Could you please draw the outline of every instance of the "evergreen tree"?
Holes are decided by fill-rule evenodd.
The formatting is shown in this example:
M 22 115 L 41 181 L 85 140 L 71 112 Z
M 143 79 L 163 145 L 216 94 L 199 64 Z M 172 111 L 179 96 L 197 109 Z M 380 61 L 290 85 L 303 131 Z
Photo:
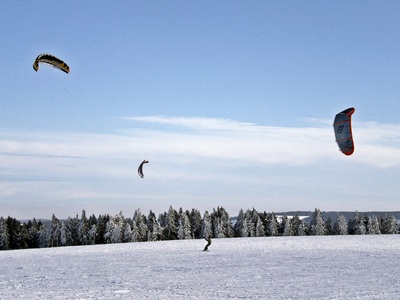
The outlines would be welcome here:
M 58 247 L 60 243 L 61 235 L 61 225 L 59 219 L 55 217 L 54 212 L 52 215 L 52 219 L 50 227 L 49 238 L 49 246 L 52 247 Z
M 25 249 L 27 246 L 27 242 L 26 237 L 21 234 L 21 223 L 17 220 L 16 219 L 9 216 L 6 220 L 6 225 L 8 229 L 9 239 L 9 248 L 12 249 Z
M 151 209 L 147 218 L 147 222 L 148 236 L 147 240 L 149 241 L 151 240 L 150 236 L 151 237 L 153 231 L 154 223 L 157 221 L 156 218 L 155 214 L 154 214 Z
M 202 220 L 201 213 L 196 209 L 192 209 L 192 210 L 189 216 L 191 226 L 192 236 L 194 238 L 200 238 L 202 225 Z
M 189 218 L 187 214 L 188 213 L 182 213 L 179 218 L 179 222 L 178 237 L 180 239 L 191 239 L 192 237 L 191 232 L 191 228 Z
M 230 238 L 234 237 L 234 232 L 232 223 L 228 213 L 224 208 L 220 208 L 222 209 L 221 216 L 221 220 L 224 225 L 225 232 L 224 233 L 225 237 Z
M 130 224 L 128 223 L 127 222 L 123 236 L 123 242 L 132 242 L 132 229 Z
M 313 235 L 325 235 L 326 232 L 325 223 L 323 219 L 322 214 L 320 210 L 316 208 L 313 214 L 313 217 L 310 226 L 310 234 Z
M 247 225 L 247 233 L 249 237 L 255 237 L 256 235 L 256 228 L 255 219 L 256 219 L 255 215 L 257 215 L 257 213 L 255 209 L 253 208 L 252 212 L 248 209 L 245 214 L 245 217 Z
M 211 218 L 208 212 L 209 211 L 205 211 L 203 218 L 201 233 L 201 235 L 202 237 L 208 239 L 206 238 L 213 237 L 212 229 Z
M 38 230 L 40 226 L 37 222 L 35 218 L 34 217 L 33 221 L 29 221 L 27 225 L 28 234 L 28 238 L 27 242 L 28 244 L 28 248 L 38 248 L 39 246 L 39 234 Z
M 39 248 L 44 248 L 49 247 L 50 235 L 50 229 L 48 224 L 44 224 L 40 227 L 39 232 Z
M 97 228 L 96 224 L 92 224 L 91 227 L 91 228 L 88 233 L 89 243 L 89 245 L 94 245 L 96 244 L 97 232 Z
M 364 219 L 356 210 L 356 212 L 353 223 L 352 224 L 352 230 L 353 234 L 358 235 L 365 235 L 367 232 L 366 227 L 364 223 Z
M 168 221 L 167 212 L 166 212 L 159 214 L 158 221 L 159 224 L 163 229 L 167 227 Z
M 2 217 L 0 217 L 0 250 L 7 250 L 10 248 L 9 244 L 10 240 L 9 242 L 10 235 L 9 234 L 7 225 L 5 219 Z
M 106 225 L 106 232 L 104 236 L 106 243 L 122 243 L 123 239 L 123 233 L 125 228 L 124 219 L 121 212 L 120 214 L 110 218 Z
M 247 217 L 247 215 L 245 215 L 245 219 L 243 221 L 243 225 L 240 232 L 239 233 L 238 237 L 250 237 L 250 235 L 252 232 L 250 226 L 249 228 L 250 221 Z
M 139 242 L 141 241 L 141 237 L 139 229 L 136 221 L 134 219 L 132 223 L 131 234 L 131 242 Z
M 68 217 L 67 221 L 67 225 L 66 223 L 69 233 L 70 233 L 68 237 L 69 239 L 69 241 L 67 241 L 67 244 L 72 246 L 79 245 L 79 231 L 80 221 L 77 213 L 76 216 L 74 218 L 70 217 Z
M 213 218 L 212 219 L 213 236 L 216 238 L 224 238 L 225 236 L 224 232 L 225 232 L 224 224 L 222 222 L 221 217 L 217 216 Z
M 307 235 L 307 226 L 306 222 L 297 215 L 291 219 L 292 234 L 296 236 L 303 236 Z
M 217 207 L 217 210 L 213 209 L 213 213 L 210 215 L 211 219 L 213 233 L 213 237 L 218 238 L 224 238 L 228 236 L 228 235 L 233 233 L 231 232 L 232 228 L 229 220 L 229 216 L 228 214 L 223 207 Z
M 89 243 L 89 232 L 91 228 L 88 218 L 87 218 L 85 210 L 82 210 L 82 213 L 79 225 L 79 240 L 81 245 L 88 245 Z
M 286 215 L 281 223 L 284 223 L 284 227 L 283 234 L 281 235 L 286 236 L 293 236 L 294 234 L 293 230 L 292 229 L 292 223 L 290 219 Z
M 247 230 L 247 223 L 246 225 L 245 215 L 242 208 L 240 210 L 235 223 L 234 226 L 234 236 L 237 237 L 242 237 L 243 227 L 246 227 Z M 247 237 L 247 234 L 246 235 Z
M 367 234 L 381 234 L 380 223 L 377 217 L 375 216 L 371 216 L 373 217 L 368 217 L 367 226 Z
M 330 217 L 328 217 L 327 221 L 325 223 L 325 231 L 326 229 L 325 234 L 328 235 L 332 235 L 333 233 L 332 221 Z
M 99 215 L 98 220 L 97 218 L 96 234 L 96 238 L 95 243 L 98 244 L 104 244 L 105 242 L 104 235 L 105 237 L 106 231 L 106 225 L 110 218 L 108 214 L 106 215 Z
M 67 246 L 68 240 L 70 240 L 69 235 L 68 229 L 64 221 L 61 221 L 60 234 L 60 245 L 63 246 Z
M 133 222 L 132 229 L 132 234 L 134 233 L 135 234 L 134 241 L 140 242 L 147 241 L 148 237 L 148 228 L 147 221 L 145 217 L 142 213 L 140 209 L 136 209 L 132 221 Z
M 163 240 L 163 230 L 159 224 L 157 220 L 154 224 L 153 228 L 153 232 L 151 234 L 151 241 L 156 241 Z
M 20 230 L 21 248 L 19 249 L 26 249 L 30 247 L 28 245 L 29 241 L 29 237 L 28 228 L 26 224 L 24 222 L 22 225 L 21 223 Z
M 179 219 L 177 211 L 171 206 L 170 206 L 167 214 L 166 215 L 166 219 L 165 221 L 166 223 L 164 227 L 164 234 L 163 234 L 166 240 L 174 240 L 178 238 L 178 221 Z
M 256 224 L 255 227 L 255 236 L 258 237 L 264 237 L 265 235 L 264 225 L 262 220 L 260 216 L 257 213 L 255 217 Z
M 294 236 L 298 236 L 299 227 L 301 222 L 301 221 L 298 215 L 295 215 L 291 220 L 291 225 L 292 231 Z
M 337 214 L 336 220 L 334 225 L 333 232 L 336 235 L 347 235 L 348 233 L 348 228 L 346 220 L 344 216 L 340 214 Z
M 149 215 L 147 219 L 148 235 L 148 241 L 155 241 L 162 240 L 162 229 L 158 222 L 158 221 L 154 213 L 150 210 L 150 211 Z
M 187 239 L 192 239 L 191 228 L 191 226 L 188 212 L 186 212 L 184 216 L 184 238 Z
M 399 233 L 397 219 L 392 215 L 386 215 L 386 216 L 383 227 L 383 233 L 386 234 L 397 234 Z
M 307 225 L 304 219 L 302 219 L 301 218 L 300 223 L 297 229 L 297 235 L 300 236 L 306 236 L 307 234 Z
M 266 219 L 265 230 L 266 236 L 277 236 L 279 235 L 278 228 L 278 223 L 276 217 L 274 213 L 270 213 L 272 214 L 267 215 Z
M 93 213 L 89 218 L 88 220 L 90 225 L 90 228 L 92 228 L 92 225 L 97 225 L 98 221 L 95 215 Z

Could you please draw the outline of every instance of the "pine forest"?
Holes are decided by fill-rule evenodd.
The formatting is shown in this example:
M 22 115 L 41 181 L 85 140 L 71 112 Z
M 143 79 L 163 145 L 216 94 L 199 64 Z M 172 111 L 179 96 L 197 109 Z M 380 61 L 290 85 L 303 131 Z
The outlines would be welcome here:
M 169 240 L 248 237 L 327 235 L 399 234 L 399 225 L 395 216 L 388 214 L 384 216 L 368 216 L 356 212 L 353 218 L 348 220 L 338 212 L 335 220 L 330 219 L 324 220 L 321 210 L 317 208 L 309 219 L 299 216 L 279 216 L 274 213 L 259 212 L 254 209 L 240 210 L 237 217 L 231 218 L 226 210 L 222 207 L 218 207 L 210 213 L 206 210 L 203 215 L 196 209 L 183 211 L 182 208 L 175 210 L 171 205 L 167 212 L 162 213 L 157 217 L 151 210 L 146 217 L 138 208 L 131 217 L 125 217 L 121 212 L 114 216 L 107 215 L 87 216 L 85 210 L 79 215 L 62 220 L 58 219 L 53 213 L 51 220 L 38 220 L 34 219 L 27 222 L 22 222 L 10 217 L 0 217 L 0 250 L 4 250 L 100 244 L 156 241 Z

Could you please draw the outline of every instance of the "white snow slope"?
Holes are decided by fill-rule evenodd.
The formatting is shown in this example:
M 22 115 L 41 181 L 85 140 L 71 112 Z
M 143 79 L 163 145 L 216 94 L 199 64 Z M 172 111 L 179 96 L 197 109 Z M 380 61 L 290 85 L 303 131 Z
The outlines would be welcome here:
M 400 235 L 371 236 L 273 237 L 257 238 L 213 239 L 208 252 L 202 251 L 206 243 L 204 240 L 190 240 L 66 247 L 10 251 L 0 251 L 0 299 L 319 299 L 400 299 Z

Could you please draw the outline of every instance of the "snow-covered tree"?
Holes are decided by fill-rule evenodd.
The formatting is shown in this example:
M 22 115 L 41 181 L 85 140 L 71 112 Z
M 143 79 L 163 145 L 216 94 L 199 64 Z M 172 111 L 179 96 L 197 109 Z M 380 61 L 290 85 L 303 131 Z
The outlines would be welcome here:
M 237 218 L 237 220 L 234 227 L 235 236 L 238 237 L 246 237 L 255 236 L 255 225 L 252 224 L 252 222 L 250 210 L 248 210 L 244 213 L 242 209 L 241 209 Z
M 125 220 L 122 214 L 122 212 L 120 212 L 120 214 L 110 218 L 106 225 L 106 232 L 104 236 L 106 243 L 122 243 L 123 239 L 123 233 L 125 229 Z
M 357 212 L 356 213 L 354 219 L 352 223 L 352 233 L 355 235 L 364 235 L 368 232 L 367 231 L 364 221 L 364 218 Z
M 44 224 L 40 227 L 39 234 L 39 246 L 40 248 L 44 248 L 49 247 L 50 235 L 50 225 L 46 224 Z
M 55 247 L 59 246 L 61 237 L 60 231 L 61 227 L 61 224 L 58 218 L 56 218 L 54 214 L 53 212 L 51 224 L 50 226 L 49 239 L 50 248 L 51 247 Z
M 294 234 L 294 233 L 292 229 L 292 223 L 290 219 L 286 215 L 282 222 L 284 223 L 283 237 L 284 236 L 293 236 Z
M 320 210 L 316 208 L 313 214 L 313 217 L 310 226 L 310 234 L 313 235 L 325 235 L 326 233 L 325 223 L 323 219 L 322 214 Z
M 258 237 L 264 237 L 265 235 L 264 225 L 261 218 L 257 213 L 254 217 L 255 217 L 255 222 L 256 220 L 255 227 L 255 236 Z
M 128 223 L 127 222 L 124 233 L 123 234 L 123 242 L 129 243 L 127 242 L 132 242 L 132 232 L 131 225 Z
M 87 218 L 85 210 L 83 210 L 79 224 L 79 241 L 81 245 L 85 245 L 89 244 L 89 232 L 91 228 L 88 218 Z
M 217 207 L 217 209 L 214 209 L 210 216 L 211 218 L 212 225 L 213 231 L 213 237 L 218 238 L 224 238 L 232 235 L 233 231 L 232 226 L 230 222 L 228 213 L 226 211 L 223 207 Z
M 325 234 L 328 235 L 332 235 L 333 233 L 332 221 L 330 217 L 329 216 L 325 223 Z
M 41 221 L 37 222 L 35 218 L 31 221 L 29 221 L 27 226 L 28 228 L 28 248 L 38 248 L 39 246 L 39 229 L 41 225 Z
M 375 216 L 369 216 L 367 222 L 367 234 L 381 234 L 380 223 L 377 217 Z
M 158 241 L 163 239 L 163 230 L 159 224 L 157 220 L 156 221 L 153 225 L 153 229 L 151 233 L 149 230 L 149 241 Z
M 196 209 L 192 209 L 192 210 L 189 216 L 190 220 L 192 235 L 193 238 L 200 238 L 202 225 L 202 220 L 201 213 Z
M 0 250 L 8 250 L 9 248 L 9 234 L 6 222 L 4 218 L 2 217 L 0 217 Z
M 386 215 L 386 217 L 383 224 L 383 233 L 386 234 L 397 234 L 399 233 L 398 224 L 396 217 L 392 215 Z
M 69 235 L 68 229 L 64 221 L 61 221 L 60 234 L 60 245 L 63 246 L 67 246 L 67 243 L 69 239 L 68 237 Z
M 256 210 L 254 208 L 251 210 L 248 209 L 245 214 L 245 218 L 247 225 L 247 232 L 249 237 L 255 237 L 256 235 L 256 220 L 258 215 Z
M 148 236 L 147 240 L 150 241 L 157 241 L 162 239 L 162 229 L 154 213 L 150 210 L 147 220 Z
M 188 215 L 186 214 L 188 213 L 182 213 L 179 218 L 178 239 L 190 239 L 192 238 L 191 231 L 191 227 Z
M 136 209 L 134 213 L 134 215 L 132 219 L 132 241 L 139 242 L 147 241 L 148 239 L 148 222 L 146 218 L 142 213 L 140 209 Z
M 70 239 L 67 243 L 72 246 L 79 245 L 79 227 L 80 221 L 77 213 L 76 216 L 74 218 L 68 217 L 67 222 L 67 224 L 68 230 L 70 234 L 68 237 Z
M 307 226 L 306 222 L 297 215 L 291 219 L 291 223 L 292 231 L 293 235 L 298 236 L 303 236 L 307 235 Z
M 168 211 L 166 214 L 165 224 L 164 229 L 164 238 L 167 240 L 174 240 L 178 238 L 178 221 L 179 219 L 177 211 L 171 206 L 170 206 Z
M 224 237 L 230 238 L 234 237 L 234 232 L 233 227 L 228 213 L 222 206 L 221 209 L 221 221 L 223 225 L 224 231 Z
M 274 213 L 270 213 L 272 214 L 267 215 L 266 219 L 265 230 L 266 236 L 277 236 L 279 235 L 278 228 L 278 223 L 276 217 Z
M 205 238 L 213 237 L 212 226 L 211 222 L 211 218 L 208 212 L 209 211 L 205 211 L 203 218 L 201 233 L 201 235 L 204 239 Z
M 254 207 L 252 211 L 249 210 L 245 213 L 249 216 L 246 217 L 248 221 L 248 228 L 249 236 L 254 237 L 261 237 L 265 236 L 265 232 L 263 223 L 260 216 Z
M 245 225 L 243 224 L 244 218 L 244 214 L 243 209 L 240 209 L 238 215 L 234 224 L 234 236 L 236 237 L 240 237 L 242 229 L 242 227 Z
M 138 227 L 136 222 L 134 221 L 132 222 L 131 233 L 131 239 L 130 237 L 131 242 L 140 242 L 141 240 L 141 235 Z
M 96 224 L 92 224 L 90 229 L 88 233 L 89 245 L 95 245 L 96 243 L 97 228 Z
M 297 229 L 297 235 L 300 236 L 306 236 L 307 234 L 307 227 L 308 227 L 304 219 L 302 219 L 301 218 L 300 223 Z
M 347 222 L 344 216 L 340 214 L 337 214 L 336 220 L 334 224 L 333 233 L 336 235 L 347 235 L 348 233 L 348 229 Z
M 107 214 L 108 215 L 99 215 L 99 217 L 97 219 L 96 231 L 96 235 L 95 239 L 96 244 L 104 244 L 105 242 L 104 235 L 105 237 L 106 231 L 106 225 L 110 218 L 111 217 Z

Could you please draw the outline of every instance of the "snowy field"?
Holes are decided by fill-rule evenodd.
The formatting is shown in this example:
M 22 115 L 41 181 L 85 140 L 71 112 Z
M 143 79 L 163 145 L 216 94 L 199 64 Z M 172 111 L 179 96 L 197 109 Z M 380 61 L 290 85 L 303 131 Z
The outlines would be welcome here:
M 206 243 L 204 240 L 189 240 L 52 248 L 8 251 L 0 251 L 0 299 L 320 299 L 400 299 L 400 235 L 383 235 L 377 236 L 276 237 L 258 238 L 214 239 L 207 253 L 202 251 Z

